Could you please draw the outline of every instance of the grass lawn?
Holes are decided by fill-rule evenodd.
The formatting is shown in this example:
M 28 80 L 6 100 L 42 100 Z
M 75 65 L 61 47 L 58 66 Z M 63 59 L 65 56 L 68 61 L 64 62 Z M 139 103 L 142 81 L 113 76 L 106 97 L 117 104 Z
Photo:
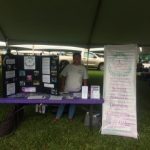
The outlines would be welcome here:
M 149 118 L 150 110 L 150 86 L 148 82 L 139 80 L 137 83 L 137 103 L 138 125 L 138 130 L 139 136 L 138 140 L 130 138 L 124 137 L 115 136 L 107 135 L 101 135 L 99 131 L 101 128 L 95 128 L 91 131 L 83 125 L 85 114 L 85 108 L 89 108 L 81 106 L 77 107 L 77 112 L 75 118 L 73 122 L 69 122 L 67 118 L 67 114 L 65 114 L 59 122 L 53 123 L 52 121 L 55 115 L 51 111 L 52 108 L 49 106 L 48 112 L 44 115 L 38 114 L 34 112 L 34 106 L 25 106 L 25 115 L 24 120 L 19 126 L 16 131 L 7 136 L 0 138 L 0 149 L 3 150 L 63 150 L 99 150 L 103 149 L 110 150 L 146 150 L 150 149 L 150 142 L 149 138 L 150 134 L 150 116 Z M 89 73 L 89 84 L 96 84 L 102 86 L 103 80 L 103 76 L 102 72 L 98 71 L 90 70 Z M 2 110 L 7 109 L 2 107 L 5 105 L 1 105 L 0 108 Z

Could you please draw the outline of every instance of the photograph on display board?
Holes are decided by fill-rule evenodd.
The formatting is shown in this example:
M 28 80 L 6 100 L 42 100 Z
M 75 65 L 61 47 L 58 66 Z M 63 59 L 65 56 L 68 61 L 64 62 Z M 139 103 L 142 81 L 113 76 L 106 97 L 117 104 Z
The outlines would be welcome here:
M 40 85 L 40 81 L 36 80 L 33 80 L 33 85 L 37 85 L 35 86 Z
M 57 76 L 57 72 L 58 73 L 55 69 L 54 71 L 51 71 L 51 75 L 56 76 Z
M 57 89 L 53 88 L 51 88 L 51 94 L 53 95 L 57 95 L 58 93 Z
M 53 59 L 55 60 L 51 60 L 51 64 L 53 65 L 57 65 L 57 60 Z
M 20 78 L 21 77 L 26 75 L 25 71 L 24 70 L 20 70 L 19 73 Z
M 53 76 L 51 76 L 51 82 L 53 83 L 57 83 L 57 77 Z
M 19 84 L 20 82 L 20 86 L 25 86 L 25 81 L 20 81 Z
M 57 71 L 57 65 L 52 65 L 51 67 L 51 71 Z
M 35 60 L 35 56 L 24 56 L 24 69 L 27 70 L 34 70 L 36 67 Z
M 28 82 L 32 82 L 32 75 L 27 75 L 26 80 Z
M 34 76 L 39 76 L 39 71 L 35 70 L 34 72 Z

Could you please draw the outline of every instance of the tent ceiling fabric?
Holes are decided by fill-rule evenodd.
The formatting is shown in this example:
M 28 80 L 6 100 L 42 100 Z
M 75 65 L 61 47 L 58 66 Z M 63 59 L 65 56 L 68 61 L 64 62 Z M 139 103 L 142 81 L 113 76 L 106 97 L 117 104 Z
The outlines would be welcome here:
M 4 40 L 5 35 L 7 37 L 10 44 L 25 43 L 36 43 L 64 45 L 83 46 L 87 46 L 95 15 L 96 15 L 96 11 L 99 0 L 36 0 L 23 0 L 25 1 L 17 0 L 0 0 L 1 5 L 0 14 L 0 28 L 2 32 L 0 32 L 0 40 Z M 123 1 L 119 0 L 101 0 L 101 3 L 91 39 L 90 43 L 91 47 L 94 46 L 102 46 L 106 44 L 121 44 L 136 43 L 140 45 L 150 45 L 150 1 L 146 0 L 138 1 L 140 0 L 127 0 Z

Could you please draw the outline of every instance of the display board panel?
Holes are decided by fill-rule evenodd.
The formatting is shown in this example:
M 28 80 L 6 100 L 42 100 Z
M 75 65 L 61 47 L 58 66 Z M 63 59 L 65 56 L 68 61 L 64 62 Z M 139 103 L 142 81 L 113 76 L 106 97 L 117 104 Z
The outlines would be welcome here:
M 42 87 L 41 86 L 41 56 L 16 56 L 17 62 L 17 71 L 18 77 L 17 88 L 17 92 L 36 92 L 40 91 Z M 28 90 L 29 89 L 31 90 Z
M 8 54 L 6 55 L 2 55 L 2 78 L 3 82 L 2 80 L 3 84 L 3 97 L 6 97 L 10 95 L 16 94 L 16 88 L 17 76 L 17 72 L 16 74 L 17 68 L 16 57 L 14 55 Z
M 43 90 L 47 92 L 50 91 L 50 94 L 54 95 L 58 95 L 59 93 L 59 57 L 57 56 L 50 56 L 52 57 L 47 56 L 43 56 L 42 59 L 42 80 Z
M 3 55 L 2 59 L 3 63 L 2 74 L 3 72 L 3 84 L 4 86 L 3 95 L 6 96 L 12 95 L 21 92 L 41 92 L 56 95 L 60 94 L 58 89 L 59 83 L 59 57 L 57 56 L 29 56 L 7 55 Z

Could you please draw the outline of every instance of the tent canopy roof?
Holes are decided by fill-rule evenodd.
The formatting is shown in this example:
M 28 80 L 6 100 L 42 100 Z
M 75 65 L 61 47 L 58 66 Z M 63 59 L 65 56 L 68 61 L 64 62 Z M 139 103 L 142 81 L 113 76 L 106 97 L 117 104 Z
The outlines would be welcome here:
M 0 40 L 6 41 L 10 44 L 29 43 L 36 43 L 64 45 L 69 45 L 85 47 L 95 47 L 102 46 L 106 44 L 125 44 L 136 43 L 140 45 L 150 45 L 150 1 L 146 0 L 141 1 L 133 0 L 123 0 L 125 1 L 117 0 L 38 0 L 26 0 L 22 1 L 18 0 L 10 1 L 12 0 L 1 0 L 0 19 Z

